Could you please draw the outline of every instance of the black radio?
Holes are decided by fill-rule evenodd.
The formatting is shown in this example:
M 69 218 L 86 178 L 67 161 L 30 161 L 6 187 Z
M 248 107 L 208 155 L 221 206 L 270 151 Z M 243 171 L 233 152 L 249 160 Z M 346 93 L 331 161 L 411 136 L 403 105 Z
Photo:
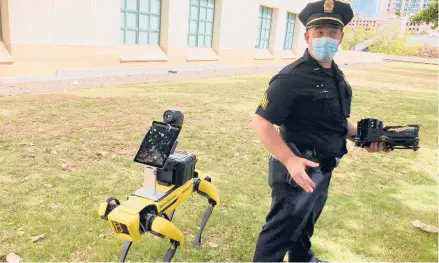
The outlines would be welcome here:
M 358 122 L 357 131 L 357 135 L 354 140 L 356 146 L 361 147 L 369 147 L 374 142 L 383 142 L 387 150 L 400 149 L 412 149 L 415 151 L 419 149 L 419 134 L 420 126 L 416 124 L 413 124 L 401 126 L 383 126 L 383 122 L 377 119 L 367 118 L 368 119 L 363 119 Z

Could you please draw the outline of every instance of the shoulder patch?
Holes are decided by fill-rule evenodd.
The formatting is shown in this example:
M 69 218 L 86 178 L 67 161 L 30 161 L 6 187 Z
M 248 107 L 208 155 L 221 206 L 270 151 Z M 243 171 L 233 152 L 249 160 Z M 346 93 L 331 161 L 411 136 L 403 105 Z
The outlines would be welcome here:
M 266 91 L 263 96 L 262 101 L 261 99 L 260 105 L 263 110 L 266 110 L 267 107 L 269 102 L 268 98 L 268 94 L 267 91 Z

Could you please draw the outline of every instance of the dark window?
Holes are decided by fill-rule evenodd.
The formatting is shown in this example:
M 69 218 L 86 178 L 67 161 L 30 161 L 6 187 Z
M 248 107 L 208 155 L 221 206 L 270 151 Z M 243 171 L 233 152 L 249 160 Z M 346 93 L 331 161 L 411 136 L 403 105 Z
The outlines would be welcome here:
M 1 10 L 2 10 L 1 7 L 1 1 L 0 3 L 0 41 L 4 40 L 3 39 L 2 34 L 2 25 Z

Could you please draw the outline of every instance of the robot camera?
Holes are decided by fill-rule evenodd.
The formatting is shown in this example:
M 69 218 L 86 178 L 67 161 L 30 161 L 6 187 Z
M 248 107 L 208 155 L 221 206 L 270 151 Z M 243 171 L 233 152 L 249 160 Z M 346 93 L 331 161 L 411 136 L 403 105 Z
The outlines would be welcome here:
M 182 112 L 178 110 L 172 109 L 168 110 L 166 110 L 163 115 L 163 119 L 165 123 L 175 126 L 180 127 L 182 127 L 184 119 L 184 116 Z

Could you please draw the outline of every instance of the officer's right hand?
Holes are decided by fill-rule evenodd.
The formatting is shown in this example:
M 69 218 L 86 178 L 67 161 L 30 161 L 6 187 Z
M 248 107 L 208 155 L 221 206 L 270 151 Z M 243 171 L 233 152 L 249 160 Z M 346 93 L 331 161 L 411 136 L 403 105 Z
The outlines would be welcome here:
M 308 167 L 317 167 L 320 165 L 319 164 L 300 157 L 292 157 L 287 161 L 286 166 L 292 179 L 307 192 L 313 192 L 313 188 L 315 187 L 315 183 L 312 181 L 308 175 L 305 170 Z

